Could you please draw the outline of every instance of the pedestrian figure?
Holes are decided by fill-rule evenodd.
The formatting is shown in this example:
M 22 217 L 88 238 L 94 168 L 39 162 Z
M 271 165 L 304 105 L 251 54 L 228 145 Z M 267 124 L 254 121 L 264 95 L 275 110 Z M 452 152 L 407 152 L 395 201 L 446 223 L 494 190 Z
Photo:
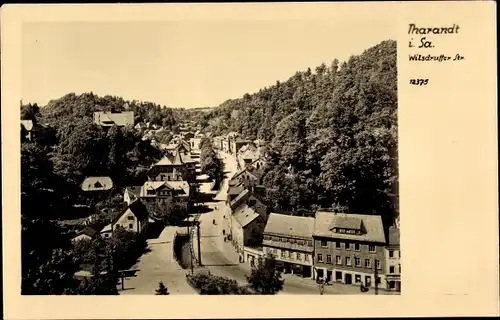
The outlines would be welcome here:
M 225 230 L 223 228 L 223 235 L 225 235 Z

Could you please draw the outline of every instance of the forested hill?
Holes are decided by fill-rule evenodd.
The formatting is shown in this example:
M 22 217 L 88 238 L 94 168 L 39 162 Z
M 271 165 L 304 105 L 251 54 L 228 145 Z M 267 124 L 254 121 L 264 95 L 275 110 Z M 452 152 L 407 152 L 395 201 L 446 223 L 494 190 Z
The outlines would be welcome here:
M 284 211 L 315 206 L 331 207 L 357 213 L 382 214 L 386 223 L 390 223 L 398 211 L 397 183 L 398 179 L 397 152 L 397 87 L 396 42 L 388 39 L 341 64 L 336 59 L 329 65 L 322 64 L 313 71 L 298 72 L 286 81 L 261 90 L 253 94 L 246 94 L 240 99 L 228 100 L 213 111 L 202 116 L 207 131 L 211 131 L 216 135 L 235 131 L 250 139 L 263 139 L 269 143 L 271 162 L 264 180 L 269 190 L 268 197 L 274 209 Z
M 92 119 L 95 111 L 114 111 L 118 112 L 127 110 L 134 111 L 135 123 L 142 122 L 149 122 L 153 124 L 161 125 L 167 129 L 175 131 L 178 127 L 180 121 L 190 119 L 205 112 L 198 110 L 192 110 L 180 108 L 171 108 L 151 102 L 145 102 L 134 100 L 130 101 L 116 96 L 107 95 L 102 97 L 91 92 L 78 95 L 74 93 L 70 93 L 58 99 L 52 100 L 45 106 L 40 109 L 40 115 L 44 122 L 53 125 L 57 127 L 70 122 L 76 119 L 88 118 Z

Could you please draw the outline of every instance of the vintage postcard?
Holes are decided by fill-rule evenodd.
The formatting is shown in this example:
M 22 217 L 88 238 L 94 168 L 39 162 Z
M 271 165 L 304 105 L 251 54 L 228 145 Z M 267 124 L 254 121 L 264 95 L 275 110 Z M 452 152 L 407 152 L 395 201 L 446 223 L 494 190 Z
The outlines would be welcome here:
M 332 317 L 498 315 L 498 242 L 497 127 L 495 3 L 488 1 L 461 2 L 254 3 L 111 5 L 6 5 L 1 18 L 4 307 L 6 319 L 147 318 Z

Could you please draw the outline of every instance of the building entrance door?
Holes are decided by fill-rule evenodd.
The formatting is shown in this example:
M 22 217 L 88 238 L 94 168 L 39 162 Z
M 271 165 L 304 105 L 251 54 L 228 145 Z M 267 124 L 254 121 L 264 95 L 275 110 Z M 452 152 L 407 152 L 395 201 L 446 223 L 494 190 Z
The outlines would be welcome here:
M 332 272 L 331 270 L 327 270 L 326 282 L 327 281 L 331 281 L 332 279 Z
M 352 284 L 352 275 L 347 273 L 345 275 L 345 284 Z

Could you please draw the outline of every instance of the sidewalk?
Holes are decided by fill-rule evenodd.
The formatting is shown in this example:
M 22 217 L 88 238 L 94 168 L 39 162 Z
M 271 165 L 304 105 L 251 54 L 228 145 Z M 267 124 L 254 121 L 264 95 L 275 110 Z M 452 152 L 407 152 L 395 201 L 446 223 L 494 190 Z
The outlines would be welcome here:
M 166 227 L 157 239 L 148 240 L 148 247 L 152 251 L 142 256 L 140 260 L 133 268 L 139 269 L 135 277 L 125 278 L 125 290 L 119 290 L 120 295 L 150 294 L 154 294 L 159 282 L 163 281 L 171 294 L 198 294 L 186 281 L 185 275 L 188 271 L 181 268 L 174 257 L 173 246 L 173 241 L 176 231 L 180 229 L 179 227 Z

